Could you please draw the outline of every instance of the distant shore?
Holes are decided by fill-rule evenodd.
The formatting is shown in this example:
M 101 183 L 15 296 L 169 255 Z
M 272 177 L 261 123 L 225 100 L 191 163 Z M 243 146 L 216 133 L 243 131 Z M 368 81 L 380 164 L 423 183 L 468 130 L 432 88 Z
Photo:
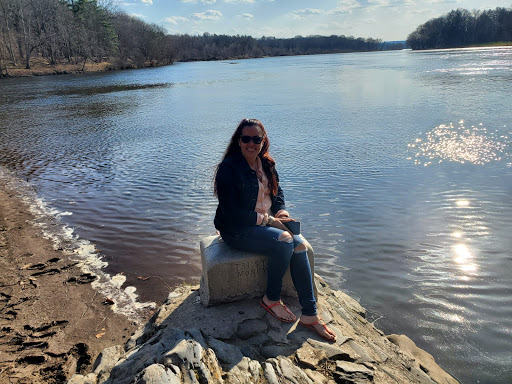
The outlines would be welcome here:
M 0 78 L 13 78 L 67 74 L 96 73 L 129 69 L 136 69 L 171 65 L 173 64 L 161 64 L 153 62 L 146 63 L 143 67 L 137 67 L 128 63 L 123 66 L 117 66 L 113 63 L 108 61 L 97 63 L 93 62 L 89 62 L 78 64 L 68 64 L 62 63 L 54 66 L 47 63 L 47 61 L 39 58 L 32 60 L 31 69 L 26 69 L 24 65 L 20 64 L 16 66 L 8 66 L 1 68 Z M 467 48 L 512 46 L 512 41 L 510 42 L 500 42 L 480 44 L 476 44 L 457 48 Z M 242 58 L 212 58 L 208 61 L 239 60 Z M 361 52 L 359 51 L 348 51 L 343 53 Z M 454 49 L 452 48 L 439 48 L 442 49 Z M 184 62 L 190 62 L 187 60 Z

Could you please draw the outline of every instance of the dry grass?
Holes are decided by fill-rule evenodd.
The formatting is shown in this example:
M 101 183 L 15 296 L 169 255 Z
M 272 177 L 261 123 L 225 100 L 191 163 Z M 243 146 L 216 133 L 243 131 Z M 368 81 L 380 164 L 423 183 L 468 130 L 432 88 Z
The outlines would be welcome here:
M 31 61 L 31 69 L 26 69 L 25 64 L 20 62 L 17 66 L 7 66 L 7 70 L 8 76 L 17 77 L 38 76 L 59 74 L 89 72 L 97 72 L 106 71 L 112 68 L 112 64 L 106 61 L 98 63 L 92 62 L 87 62 L 84 68 L 83 63 L 77 64 L 60 63 L 53 66 L 49 64 L 47 60 L 40 58 L 33 58 Z

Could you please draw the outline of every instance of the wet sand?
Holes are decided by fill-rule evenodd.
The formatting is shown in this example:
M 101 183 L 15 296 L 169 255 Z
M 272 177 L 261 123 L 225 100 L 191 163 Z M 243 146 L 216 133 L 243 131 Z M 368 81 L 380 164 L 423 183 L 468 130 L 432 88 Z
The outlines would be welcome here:
M 63 383 L 75 373 L 89 372 L 100 350 L 113 345 L 124 344 L 136 328 L 136 324 L 127 317 L 113 313 L 108 299 L 91 287 L 94 276 L 82 273 L 79 262 L 72 260 L 64 250 L 56 249 L 52 241 L 43 237 L 40 229 L 31 224 L 32 216 L 26 204 L 4 184 L 0 184 L 0 383 Z

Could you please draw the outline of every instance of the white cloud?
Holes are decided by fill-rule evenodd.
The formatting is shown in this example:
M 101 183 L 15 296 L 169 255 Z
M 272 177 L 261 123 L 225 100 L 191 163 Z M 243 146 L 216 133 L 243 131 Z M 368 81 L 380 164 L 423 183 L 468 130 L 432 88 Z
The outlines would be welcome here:
M 387 6 L 391 3 L 390 2 L 389 0 L 368 0 L 368 3 L 371 5 L 376 4 L 374 5 Z
M 314 9 L 308 8 L 306 9 L 302 9 L 295 11 L 294 12 L 294 13 L 299 14 L 312 15 L 319 14 L 323 14 L 324 12 L 325 11 L 318 9 Z
M 153 4 L 153 0 L 141 0 L 142 3 L 146 5 L 151 5 Z
M 256 1 L 252 0 L 224 0 L 224 2 L 229 3 L 253 3 Z
M 340 14 L 351 13 L 353 9 L 362 8 L 362 7 L 358 0 L 339 0 L 339 5 L 335 8 L 329 11 L 328 10 L 328 14 Z
M 142 19 L 146 18 L 148 17 L 142 14 L 132 13 L 128 14 L 133 17 L 134 17 Z
M 304 20 L 306 16 L 313 16 L 323 14 L 325 13 L 325 11 L 318 9 L 314 9 L 309 8 L 305 9 L 302 9 L 294 11 L 291 14 L 292 19 L 297 20 Z
M 418 15 L 427 14 L 433 14 L 435 10 L 428 8 L 424 9 L 420 9 L 412 10 L 411 13 L 414 14 L 420 14 Z
M 216 3 L 216 0 L 200 0 L 201 4 L 202 3 L 208 5 L 210 5 Z M 180 0 L 183 3 L 193 4 L 197 4 L 199 2 L 199 0 Z
M 223 15 L 220 11 L 216 10 L 207 10 L 207 11 L 200 13 L 193 13 L 191 17 L 194 19 L 199 20 L 207 20 L 209 21 L 221 19 Z
M 172 16 L 164 19 L 164 21 L 170 23 L 177 26 L 178 22 L 185 22 L 189 21 L 186 17 L 176 16 Z
M 254 17 L 255 16 L 249 13 L 245 13 L 241 15 L 243 17 L 247 19 L 253 19 Z

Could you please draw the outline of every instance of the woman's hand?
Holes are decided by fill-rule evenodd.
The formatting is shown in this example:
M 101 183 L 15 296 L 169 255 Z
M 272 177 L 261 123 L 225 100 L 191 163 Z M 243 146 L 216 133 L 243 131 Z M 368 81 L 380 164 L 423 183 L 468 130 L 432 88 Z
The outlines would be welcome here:
M 271 226 L 282 230 L 287 232 L 293 237 L 294 235 L 284 224 L 288 222 L 295 221 L 294 219 L 287 217 L 282 217 L 280 218 L 274 217 L 274 219 L 271 225 Z
M 287 210 L 281 209 L 276 213 L 275 218 L 280 218 L 278 219 L 285 218 L 289 218 L 290 216 Z

